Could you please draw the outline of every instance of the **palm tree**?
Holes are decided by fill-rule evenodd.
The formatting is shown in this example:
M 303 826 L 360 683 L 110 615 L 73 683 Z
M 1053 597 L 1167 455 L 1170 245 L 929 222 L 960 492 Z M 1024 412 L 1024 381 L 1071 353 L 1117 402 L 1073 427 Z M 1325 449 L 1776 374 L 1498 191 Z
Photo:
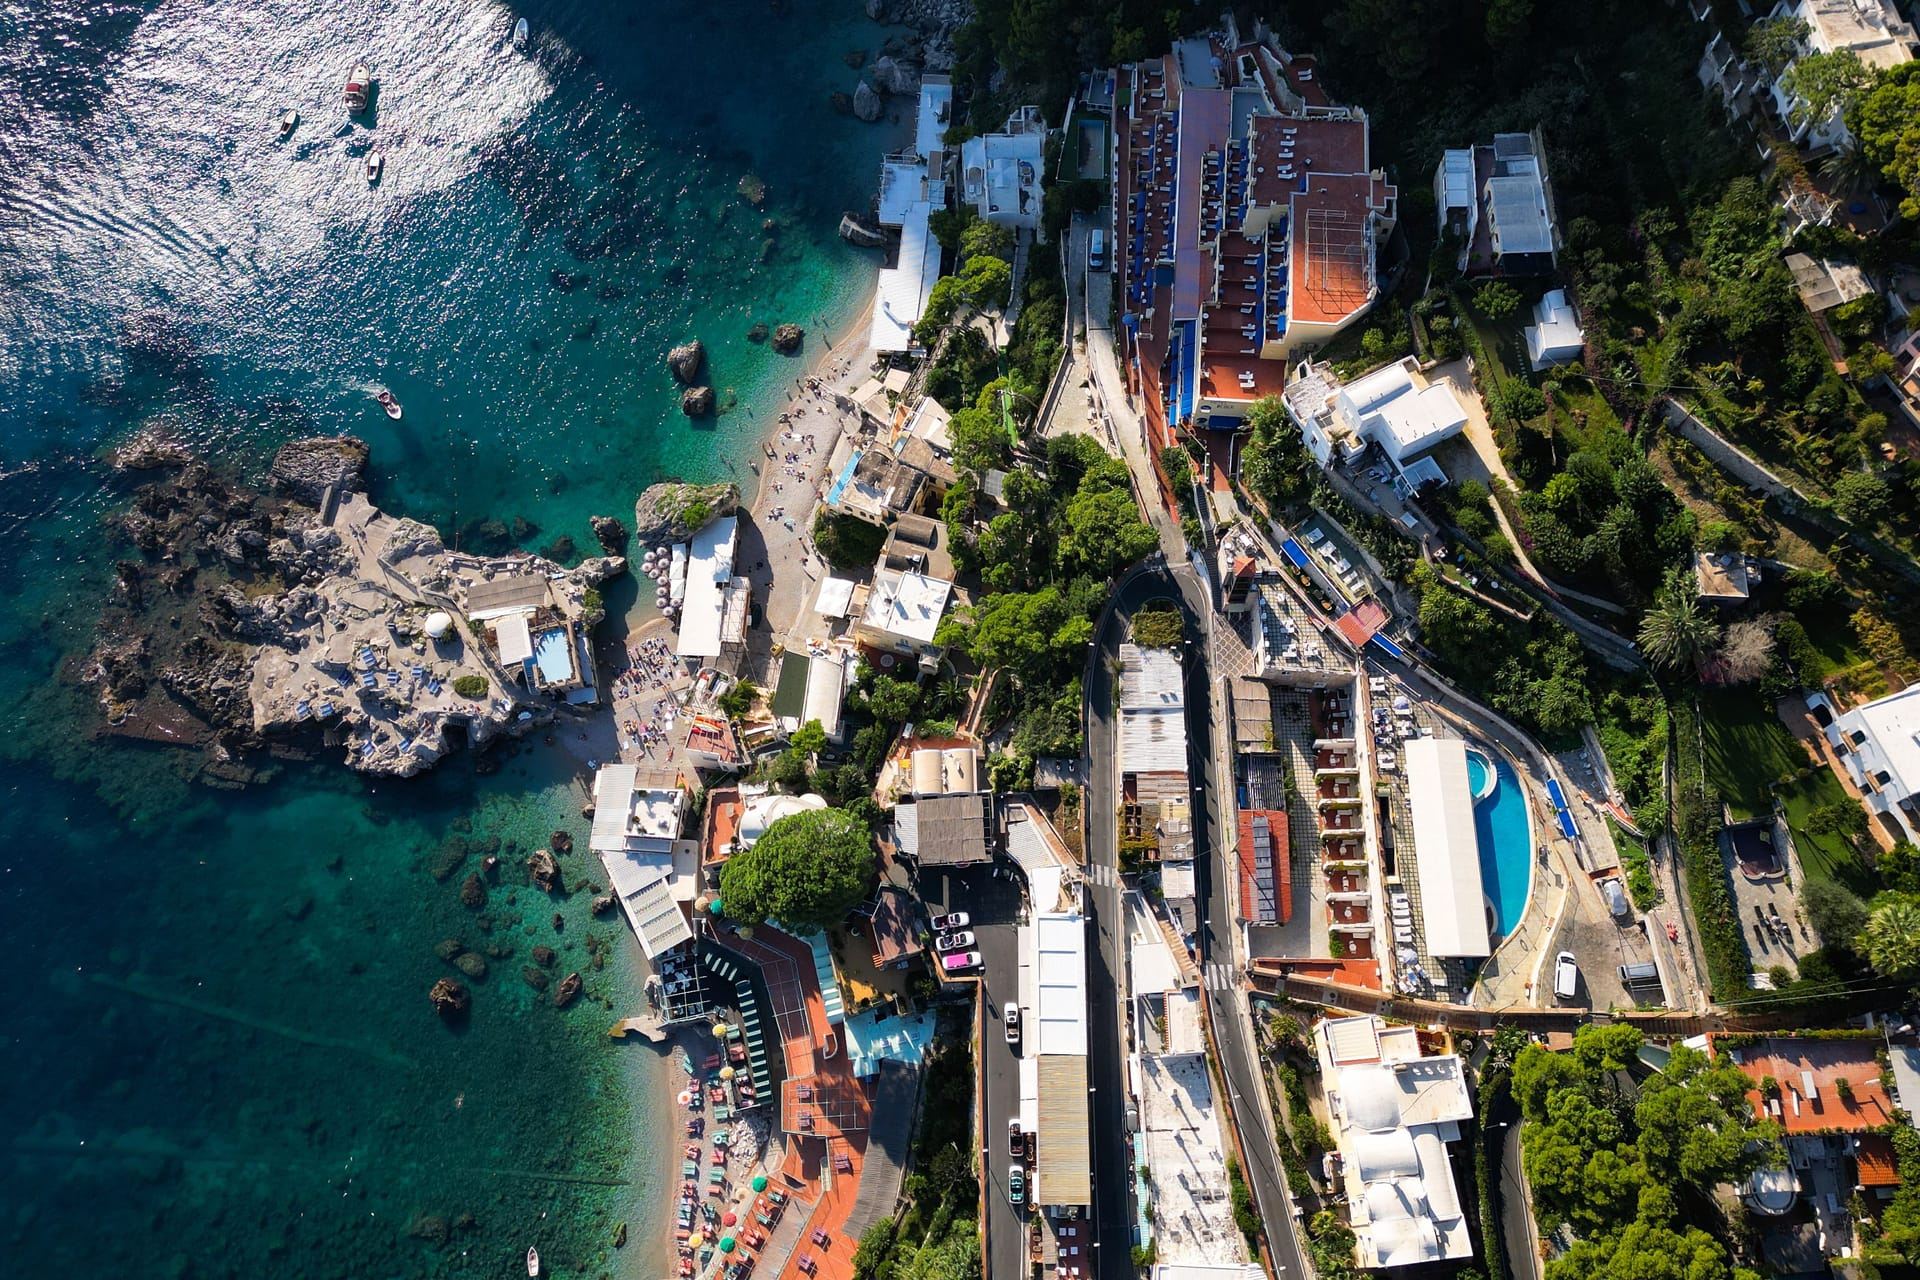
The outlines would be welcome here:
M 1870 186 L 1878 176 L 1878 169 L 1866 156 L 1855 138 L 1848 134 L 1840 143 L 1819 165 L 1821 174 L 1833 184 L 1834 199 L 1844 201 L 1864 187 Z
M 1673 670 L 1697 668 L 1713 648 L 1719 637 L 1720 627 L 1699 605 L 1683 572 L 1677 570 L 1670 575 L 1642 620 L 1637 639 L 1643 652 L 1655 663 Z
M 1879 896 L 1859 937 L 1859 943 L 1875 970 L 1886 976 L 1906 974 L 1920 968 L 1920 895 L 1888 892 Z

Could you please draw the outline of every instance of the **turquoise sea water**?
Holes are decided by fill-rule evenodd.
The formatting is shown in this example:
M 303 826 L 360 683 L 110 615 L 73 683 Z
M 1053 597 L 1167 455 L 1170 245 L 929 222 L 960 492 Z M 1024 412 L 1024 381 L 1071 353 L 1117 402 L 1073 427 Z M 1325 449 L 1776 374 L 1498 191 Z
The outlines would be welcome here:
M 536 744 L 484 778 L 462 758 L 420 782 L 370 784 L 330 766 L 298 766 L 244 794 L 203 789 L 170 753 L 94 738 L 90 696 L 61 679 L 68 658 L 86 650 L 115 556 L 99 527 L 128 491 L 96 461 L 103 448 L 156 420 L 232 466 L 255 468 L 292 434 L 351 430 L 372 442 L 375 501 L 473 538 L 478 520 L 523 518 L 519 542 L 538 549 L 564 534 L 591 548 L 588 515 L 628 513 L 636 490 L 664 474 L 716 479 L 741 466 L 799 364 L 745 340 L 753 322 L 806 324 L 809 356 L 859 309 L 875 263 L 834 238 L 840 210 L 865 205 L 889 131 L 834 114 L 827 96 L 855 83 L 840 55 L 884 38 L 851 1 L 798 0 L 780 17 L 762 0 L 567 3 L 54 0 L 0 18 L 0 550 L 0 790 L 8 820 L 0 909 L 10 975 L 0 999 L 0 1237 L 14 1274 L 165 1276 L 505 1276 L 536 1243 L 556 1275 L 663 1275 L 661 1159 L 678 1139 L 651 1124 L 669 1069 L 649 1049 L 609 1044 L 605 1026 L 639 999 L 637 960 L 624 930 L 588 918 L 585 892 L 554 902 L 528 888 L 519 858 L 559 826 L 584 836 L 577 781 L 559 752 Z M 704 427 L 685 424 L 661 355 L 694 334 L 707 342 L 712 380 L 738 407 Z M 447 937 L 492 955 L 464 1030 L 443 1028 L 426 1001 Z M 587 975 L 587 998 L 558 1013 L 520 977 L 542 943 Z M 373 66 L 381 92 L 365 123 L 345 117 L 339 87 L 356 57 Z M 504 872 L 478 912 L 458 901 L 459 881 L 496 847 Z M 766 181 L 766 208 L 749 209 L 737 187 L 748 172 Z M 582 842 L 563 862 L 570 883 L 596 875 Z M 534 58 L 507 47 L 518 15 L 534 26 Z M 376 144 L 388 157 L 383 181 L 368 189 L 363 156 Z M 407 407 L 391 424 L 370 399 L 384 385 Z M 429 870 L 459 848 L 468 860 L 444 882 Z M 286 142 L 274 122 L 291 105 L 303 120 Z M 616 1254 L 608 1235 L 623 1220 L 631 1243 Z
M 1530 826 L 1525 796 L 1514 770 L 1503 756 L 1493 760 L 1494 787 L 1490 795 L 1480 796 L 1487 783 L 1487 759 L 1475 750 L 1467 751 L 1470 789 L 1476 797 L 1474 813 L 1483 889 L 1493 908 L 1493 931 L 1502 938 L 1512 933 L 1523 915 L 1529 894 L 1533 859 Z

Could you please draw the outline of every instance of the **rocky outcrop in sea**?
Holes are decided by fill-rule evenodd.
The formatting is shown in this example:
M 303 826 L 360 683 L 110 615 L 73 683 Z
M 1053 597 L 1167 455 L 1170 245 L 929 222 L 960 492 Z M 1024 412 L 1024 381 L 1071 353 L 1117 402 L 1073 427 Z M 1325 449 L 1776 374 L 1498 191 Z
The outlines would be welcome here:
M 572 569 L 523 553 L 485 558 L 448 550 L 432 526 L 380 514 L 362 493 L 368 446 L 352 436 L 294 440 L 278 452 L 260 485 L 244 484 L 218 470 L 163 433 L 147 432 L 117 449 L 109 460 L 119 474 L 143 480 L 108 529 L 121 557 L 92 651 L 69 668 L 72 678 L 97 690 L 106 733 L 203 750 L 200 777 L 219 786 L 252 781 L 269 748 L 299 753 L 315 744 L 343 750 L 348 765 L 364 773 L 407 776 L 433 766 L 460 743 L 478 747 L 551 720 L 553 701 L 532 693 L 499 660 L 486 627 L 466 621 L 479 603 L 504 601 L 541 630 L 565 632 L 570 653 L 604 613 L 596 588 L 626 568 L 617 554 L 592 558 Z

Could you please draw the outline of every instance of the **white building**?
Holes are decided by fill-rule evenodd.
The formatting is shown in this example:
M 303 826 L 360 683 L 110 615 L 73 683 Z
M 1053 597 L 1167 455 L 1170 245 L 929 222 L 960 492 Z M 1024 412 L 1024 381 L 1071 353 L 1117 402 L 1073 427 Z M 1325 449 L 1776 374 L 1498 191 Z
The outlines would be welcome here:
M 1457 739 L 1422 737 L 1407 740 L 1403 752 L 1415 842 L 1422 924 L 1428 953 L 1437 957 L 1481 958 L 1491 953 L 1465 743 Z
M 738 517 L 728 516 L 713 520 L 694 534 L 688 545 L 686 586 L 678 632 L 677 656 L 702 662 L 719 658 L 724 652 L 744 644 L 750 591 L 745 579 L 734 580 Z
M 1913 797 L 1920 788 L 1920 684 L 1857 707 L 1837 717 L 1824 731 L 1862 794 L 1868 809 L 1894 825 L 1905 839 L 1920 843 L 1920 808 Z
M 685 794 L 664 771 L 652 771 L 645 778 L 634 764 L 609 764 L 599 767 L 594 784 L 594 813 L 589 845 L 605 866 L 614 891 L 645 954 L 651 959 L 693 938 L 682 899 L 692 896 L 676 887 L 676 880 L 691 888 L 694 851 L 681 839 Z M 676 857 L 684 864 L 684 874 L 676 873 Z
M 1009 116 L 1004 131 L 970 138 L 961 145 L 961 198 L 987 220 L 1009 228 L 1035 230 L 1040 226 L 1042 199 L 1042 171 L 1046 133 L 1045 121 L 1038 107 L 1026 105 Z
M 1329 1158 L 1344 1185 L 1356 1244 L 1356 1262 L 1363 1270 L 1385 1269 L 1469 1257 L 1472 1251 L 1466 1217 L 1451 1170 L 1446 1144 L 1460 1139 L 1460 1123 L 1472 1118 L 1472 1104 L 1458 1055 L 1423 1057 L 1414 1026 L 1388 1026 L 1374 1015 L 1323 1019 L 1315 1029 L 1315 1044 L 1338 1154 Z
M 1548 291 L 1533 308 L 1533 323 L 1525 328 L 1525 334 L 1530 366 L 1535 371 L 1580 360 L 1584 353 L 1584 337 L 1577 317 L 1563 289 Z
M 1032 1003 L 1026 1011 L 1026 1035 L 1034 1068 L 1037 1129 L 1033 1201 L 1052 1215 L 1092 1204 L 1087 1002 L 1086 921 L 1076 905 L 1070 910 L 1035 911 L 1031 928 L 1023 930 L 1023 941 L 1031 937 Z M 1058 875 L 1037 879 L 1035 903 L 1059 901 L 1041 897 L 1041 882 L 1059 883 Z
M 882 568 L 877 570 L 863 609 L 852 630 L 856 639 L 869 645 L 921 660 L 923 664 L 931 664 L 944 651 L 934 640 L 954 589 L 952 582 L 917 573 Z
M 1470 274 L 1534 275 L 1552 271 L 1559 246 L 1551 186 L 1537 129 L 1534 133 L 1496 133 L 1490 144 L 1444 151 L 1433 180 L 1438 228 L 1442 236 L 1451 233 L 1460 245 L 1459 266 Z
M 1184 695 L 1184 669 L 1176 651 L 1123 644 L 1120 650 L 1120 769 L 1123 774 L 1187 772 L 1188 757 Z
M 953 91 L 949 77 L 929 74 L 922 81 L 913 149 L 883 159 L 877 217 L 882 226 L 899 232 L 900 240 L 894 265 L 879 272 L 869 337 L 873 349 L 884 352 L 907 351 L 912 345 L 911 331 L 925 309 L 941 265 L 941 249 L 928 228 L 932 211 L 947 207 L 946 152 L 942 137 L 950 121 Z
M 1411 356 L 1344 385 L 1328 365 L 1301 366 L 1283 397 L 1309 451 L 1322 467 L 1358 462 L 1370 446 L 1377 446 L 1396 472 L 1400 487 L 1410 492 L 1429 482 L 1446 482 L 1446 475 L 1428 455 L 1441 444 L 1459 435 L 1467 425 L 1468 413 L 1448 381 L 1427 382 Z
M 1913 59 L 1920 44 L 1912 25 L 1903 19 L 1892 0 L 1780 0 L 1769 17 L 1797 19 L 1806 24 L 1807 34 L 1802 42 L 1803 53 L 1828 53 L 1851 49 L 1869 70 L 1884 71 Z M 1818 150 L 1839 146 L 1851 137 L 1838 109 L 1821 119 L 1795 119 L 1804 113 L 1804 102 L 1786 92 L 1784 72 L 1770 88 L 1774 104 L 1796 143 Z

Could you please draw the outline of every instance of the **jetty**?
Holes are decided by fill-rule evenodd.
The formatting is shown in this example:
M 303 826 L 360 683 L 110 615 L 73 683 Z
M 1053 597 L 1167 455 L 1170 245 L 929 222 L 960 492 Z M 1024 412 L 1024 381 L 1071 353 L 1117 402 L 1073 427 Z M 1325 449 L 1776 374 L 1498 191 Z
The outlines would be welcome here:
M 667 1037 L 663 1018 L 658 1013 L 649 1013 L 622 1018 L 611 1027 L 608 1034 L 611 1039 L 618 1040 L 637 1035 L 655 1044 L 665 1043 Z

